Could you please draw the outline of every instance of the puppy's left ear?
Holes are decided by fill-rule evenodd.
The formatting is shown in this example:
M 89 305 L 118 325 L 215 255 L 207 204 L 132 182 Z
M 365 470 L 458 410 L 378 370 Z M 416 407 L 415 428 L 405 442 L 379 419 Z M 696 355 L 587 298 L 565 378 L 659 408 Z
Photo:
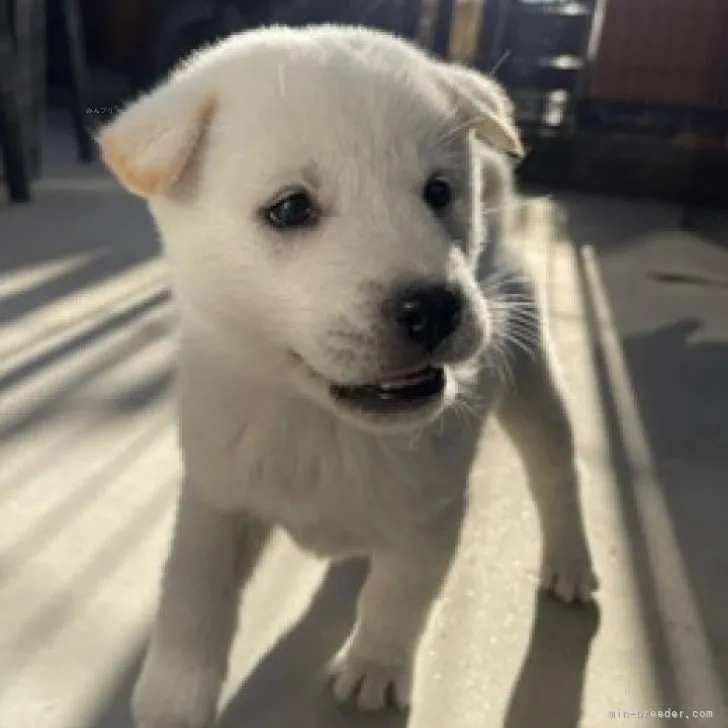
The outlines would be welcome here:
M 216 100 L 212 93 L 201 84 L 199 79 L 180 73 L 131 104 L 100 132 L 97 138 L 103 161 L 126 188 L 137 195 L 147 198 L 165 191 L 182 175 L 215 111 Z
M 467 123 L 481 141 L 499 150 L 523 158 L 524 150 L 515 122 L 513 105 L 503 88 L 495 81 L 474 70 L 455 64 L 436 62 L 436 77 L 438 82 L 451 98 L 464 122 Z

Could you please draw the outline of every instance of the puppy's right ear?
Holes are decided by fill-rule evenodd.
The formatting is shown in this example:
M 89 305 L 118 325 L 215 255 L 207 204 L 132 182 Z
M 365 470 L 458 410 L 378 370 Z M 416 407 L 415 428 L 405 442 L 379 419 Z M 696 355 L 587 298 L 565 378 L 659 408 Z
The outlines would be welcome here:
M 203 90 L 198 78 L 173 76 L 169 81 L 131 104 L 100 132 L 97 138 L 103 161 L 126 188 L 137 195 L 147 198 L 165 191 L 178 179 L 188 164 L 203 132 L 215 113 L 216 99 L 209 90 Z

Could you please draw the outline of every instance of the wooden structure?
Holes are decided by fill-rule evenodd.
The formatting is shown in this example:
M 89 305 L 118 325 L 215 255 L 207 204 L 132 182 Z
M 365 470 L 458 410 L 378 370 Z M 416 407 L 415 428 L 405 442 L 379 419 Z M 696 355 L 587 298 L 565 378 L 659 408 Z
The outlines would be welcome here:
M 718 0 L 610 0 L 606 9 L 596 62 L 590 77 L 588 93 L 590 97 L 629 103 L 722 109 L 728 111 L 728 1 Z

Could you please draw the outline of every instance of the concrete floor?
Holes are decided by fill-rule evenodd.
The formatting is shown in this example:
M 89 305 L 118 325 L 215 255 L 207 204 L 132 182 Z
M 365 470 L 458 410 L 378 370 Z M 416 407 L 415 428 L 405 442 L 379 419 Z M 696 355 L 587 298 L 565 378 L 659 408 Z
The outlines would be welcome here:
M 728 251 L 725 224 L 706 220 L 703 234 L 676 232 L 679 211 L 669 205 L 569 196 L 563 200 L 570 237 L 537 240 L 529 251 L 547 300 L 551 326 L 569 385 L 581 452 L 590 473 L 584 506 L 602 585 L 597 608 L 568 609 L 535 594 L 538 534 L 519 463 L 499 431 L 488 433 L 474 480 L 474 503 L 462 550 L 421 651 L 414 706 L 409 716 L 362 718 L 337 709 L 320 685 L 319 671 L 346 633 L 361 572 L 356 566 L 330 571 L 279 537 L 250 589 L 222 711 L 221 728 L 343 728 L 366 725 L 393 728 L 605 728 L 615 724 L 673 726 L 675 719 L 629 717 L 636 711 L 683 710 L 692 724 L 728 728 Z M 97 169 L 78 169 L 65 142 L 52 147 L 48 169 L 31 206 L 0 206 L 0 728 L 128 728 L 128 694 L 143 651 L 169 531 L 179 465 L 170 407 L 175 323 L 148 213 Z M 712 711 L 713 718 L 692 717 L 692 711 Z

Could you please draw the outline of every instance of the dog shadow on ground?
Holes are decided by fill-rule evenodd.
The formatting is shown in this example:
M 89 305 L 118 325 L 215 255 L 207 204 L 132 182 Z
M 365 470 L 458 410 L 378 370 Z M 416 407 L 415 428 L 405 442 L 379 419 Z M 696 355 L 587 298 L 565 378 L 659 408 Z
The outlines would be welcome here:
M 354 563 L 331 568 L 307 613 L 279 642 L 246 679 L 221 715 L 219 728 L 240 728 L 251 724 L 259 728 L 281 728 L 285 726 L 305 728 L 407 728 L 410 715 L 388 711 L 368 715 L 336 706 L 325 679 L 325 666 L 352 628 L 355 599 L 366 575 L 366 565 Z M 567 607 L 540 592 L 536 597 L 534 622 L 529 646 L 507 708 L 504 728 L 577 728 L 580 722 L 582 693 L 590 646 L 599 624 L 599 610 L 595 604 L 579 607 Z
M 366 575 L 366 565 L 357 562 L 331 567 L 308 611 L 255 668 L 223 710 L 217 728 L 290 728 L 407 728 L 410 715 L 391 711 L 365 714 L 336 706 L 325 678 L 325 666 L 352 628 L 355 600 Z M 599 624 L 598 606 L 567 607 L 542 594 L 538 594 L 535 603 L 535 616 L 530 642 L 506 712 L 503 728 L 578 728 L 580 721 L 582 692 L 590 646 Z M 93 719 L 85 723 L 85 728 L 127 728 L 131 723 L 129 709 L 132 687 L 140 669 L 143 650 L 140 644 L 131 657 L 115 694 Z
M 540 591 L 536 597 L 534 621 L 529 646 L 507 708 L 503 728 L 576 728 L 580 725 L 583 686 L 591 643 L 599 627 L 600 613 L 596 603 L 577 606 L 566 606 Z
M 222 712 L 218 728 L 239 728 L 250 725 L 259 728 L 279 728 L 290 726 L 303 728 L 406 728 L 408 715 L 389 711 L 370 714 L 361 714 L 352 709 L 338 707 L 332 697 L 326 678 L 326 665 L 348 635 L 353 625 L 356 598 L 366 576 L 366 565 L 360 561 L 330 567 L 308 611 L 262 660 L 247 678 Z

